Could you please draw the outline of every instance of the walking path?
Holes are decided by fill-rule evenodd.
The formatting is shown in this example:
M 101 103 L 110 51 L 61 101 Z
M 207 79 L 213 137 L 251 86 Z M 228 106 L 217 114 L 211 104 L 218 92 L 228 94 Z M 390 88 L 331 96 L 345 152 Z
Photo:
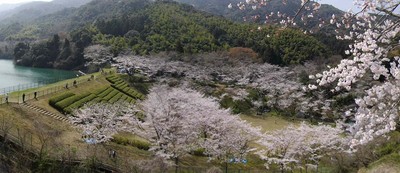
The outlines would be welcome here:
M 62 116 L 49 112 L 42 108 L 26 103 L 21 103 L 23 104 L 19 104 L 22 106 L 35 111 L 47 116 L 49 116 L 60 121 L 64 122 L 68 122 L 70 121 L 66 118 Z

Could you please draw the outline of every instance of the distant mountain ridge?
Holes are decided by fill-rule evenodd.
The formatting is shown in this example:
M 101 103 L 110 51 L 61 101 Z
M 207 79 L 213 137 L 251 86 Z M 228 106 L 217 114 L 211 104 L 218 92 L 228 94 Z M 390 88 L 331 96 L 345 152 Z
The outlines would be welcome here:
M 92 0 L 54 0 L 49 2 L 40 1 L 36 1 L 17 5 L 6 5 L 3 8 L 8 9 L 0 12 L 0 21 L 2 25 L 14 23 L 18 22 L 19 23 L 24 23 L 29 22 L 40 17 L 65 9 L 65 8 L 78 7 L 87 3 Z
M 269 1 L 267 5 L 262 7 L 255 10 L 251 9 L 250 7 L 244 10 L 239 10 L 235 5 L 240 2 L 244 2 L 244 0 L 174 0 L 181 3 L 189 4 L 193 6 L 197 9 L 205 11 L 216 15 L 220 15 L 235 21 L 244 21 L 244 18 L 250 19 L 252 15 L 253 16 L 259 15 L 261 17 L 255 21 L 249 20 L 248 21 L 261 23 L 265 23 L 265 15 L 273 12 L 276 14 L 279 10 L 279 12 L 293 16 L 301 6 L 301 0 L 289 0 L 286 5 L 282 4 L 282 0 L 273 0 Z M 331 17 L 332 14 L 341 14 L 344 12 L 339 9 L 331 5 L 323 4 L 322 5 L 318 12 L 314 14 L 316 20 L 322 19 L 327 20 Z M 230 3 L 233 5 L 233 9 L 229 9 L 228 6 Z

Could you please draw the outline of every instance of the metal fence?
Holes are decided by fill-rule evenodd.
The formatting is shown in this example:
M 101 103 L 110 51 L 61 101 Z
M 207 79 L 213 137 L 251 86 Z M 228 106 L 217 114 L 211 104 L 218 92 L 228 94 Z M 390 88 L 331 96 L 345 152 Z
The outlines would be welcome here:
M 69 80 L 64 83 L 61 83 L 50 87 L 46 87 L 40 88 L 40 87 L 54 83 L 59 82 L 58 80 L 54 80 L 42 81 L 34 83 L 27 84 L 14 86 L 0 89 L 0 104 L 11 103 L 22 103 L 29 100 L 35 99 L 64 90 L 66 90 L 70 89 L 74 87 L 77 87 L 82 84 L 95 79 L 94 76 L 86 75 L 88 76 L 83 76 L 79 77 L 74 80 Z M 34 89 L 37 88 L 37 90 Z M 22 92 L 25 91 L 27 92 Z
M 64 79 L 53 79 L 51 80 L 47 80 L 39 81 L 34 83 L 22 84 L 13 86 L 0 89 L 0 95 L 4 95 L 17 91 L 21 91 L 33 88 L 36 88 L 50 84 L 58 82 Z

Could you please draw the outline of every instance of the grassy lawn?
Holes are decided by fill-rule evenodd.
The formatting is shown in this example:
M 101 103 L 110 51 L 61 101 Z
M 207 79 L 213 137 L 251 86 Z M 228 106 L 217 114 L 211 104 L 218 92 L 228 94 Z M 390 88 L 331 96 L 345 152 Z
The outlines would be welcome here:
M 377 161 L 369 165 L 368 168 L 363 168 L 359 170 L 359 173 L 383 173 L 381 172 L 388 173 L 399 173 L 400 171 L 400 153 L 392 153 L 394 154 L 387 155 L 383 157 Z
M 275 130 L 282 129 L 291 124 L 294 123 L 286 120 L 278 116 L 273 116 L 259 117 L 245 115 L 241 115 L 240 117 L 241 119 L 246 121 L 256 127 L 261 127 L 264 132 L 272 131 Z

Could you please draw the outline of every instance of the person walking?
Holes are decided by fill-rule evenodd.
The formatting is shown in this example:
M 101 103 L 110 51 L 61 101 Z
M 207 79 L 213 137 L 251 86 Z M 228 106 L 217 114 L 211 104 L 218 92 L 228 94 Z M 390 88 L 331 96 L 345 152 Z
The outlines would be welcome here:
M 25 93 L 23 93 L 22 98 L 23 103 L 25 103 Z

